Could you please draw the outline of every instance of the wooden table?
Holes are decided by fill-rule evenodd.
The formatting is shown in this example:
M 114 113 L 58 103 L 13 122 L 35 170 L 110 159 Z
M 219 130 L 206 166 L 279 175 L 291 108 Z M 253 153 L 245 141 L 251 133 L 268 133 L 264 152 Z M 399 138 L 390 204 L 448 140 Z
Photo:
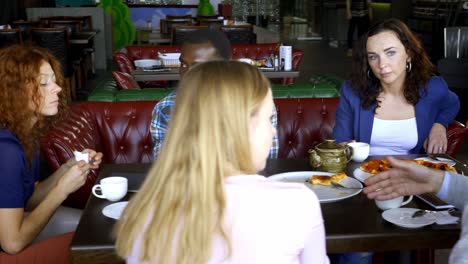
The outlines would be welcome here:
M 395 226 L 383 220 L 380 212 L 372 201 L 367 199 L 365 195 L 361 193 L 353 197 L 337 202 L 320 204 L 325 222 L 327 253 L 338 253 L 362 251 L 371 251 L 376 252 L 383 251 L 452 248 L 461 233 L 459 225 L 447 225 L 443 226 L 433 225 L 418 229 L 406 229 Z M 114 246 L 114 239 L 111 234 L 115 220 L 105 217 L 102 213 L 102 209 L 111 203 L 106 200 L 97 198 L 91 195 L 76 231 L 71 246 L 72 263 L 117 263 L 124 262 L 115 255 Z M 114 176 L 123 176 L 129 179 L 129 190 L 137 190 L 151 164 L 112 164 L 104 165 L 99 178 Z M 261 173 L 268 176 L 279 173 L 293 171 L 308 171 L 313 170 L 309 165 L 307 159 L 268 159 L 266 169 Z M 349 162 L 346 173 L 353 176 L 352 171 L 359 166 L 359 163 Z M 428 208 L 415 198 L 407 207 Z M 468 173 L 467 169 L 459 164 L 455 167 L 460 171 L 464 169 L 464 174 Z M 128 200 L 134 193 L 129 192 L 123 200 Z M 405 156 L 411 158 L 419 157 L 417 155 Z M 430 263 L 430 260 L 424 260 L 420 263 Z
M 156 72 L 144 71 L 140 69 L 134 70 L 131 74 L 133 78 L 137 81 L 157 81 L 180 80 L 179 68 L 169 68 L 169 71 Z M 276 78 L 292 78 L 300 76 L 298 71 L 283 71 L 265 70 L 261 70 L 264 75 L 269 79 Z

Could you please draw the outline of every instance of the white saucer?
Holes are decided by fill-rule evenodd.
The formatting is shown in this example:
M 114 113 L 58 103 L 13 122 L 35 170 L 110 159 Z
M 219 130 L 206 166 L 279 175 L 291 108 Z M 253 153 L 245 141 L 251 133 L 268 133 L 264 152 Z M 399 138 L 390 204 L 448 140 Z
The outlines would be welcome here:
M 106 216 L 110 218 L 117 219 L 117 220 L 121 218 L 120 217 L 123 211 L 128 203 L 128 201 L 124 201 L 126 202 L 120 202 L 111 204 L 103 208 L 102 213 Z
M 374 174 L 369 173 L 364 171 L 359 168 L 357 168 L 353 171 L 353 175 L 355 178 L 363 183 L 369 177 L 373 175 Z
M 397 208 L 393 209 L 387 210 L 382 213 L 382 217 L 387 221 L 401 227 L 408 228 L 420 228 L 425 226 L 434 224 L 436 222 L 439 215 L 438 213 L 432 213 L 423 215 L 423 216 L 412 218 L 413 213 L 420 210 L 416 208 Z
M 414 159 L 417 160 L 421 160 L 428 161 L 434 163 L 444 163 L 452 167 L 456 165 L 456 162 L 450 159 L 443 158 L 437 157 L 437 160 L 432 159 L 427 157 L 422 157 Z

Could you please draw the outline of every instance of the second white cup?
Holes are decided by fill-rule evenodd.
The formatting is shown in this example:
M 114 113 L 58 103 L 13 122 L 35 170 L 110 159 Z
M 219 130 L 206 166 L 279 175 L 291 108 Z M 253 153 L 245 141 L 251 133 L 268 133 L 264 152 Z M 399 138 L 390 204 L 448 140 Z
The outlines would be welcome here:
M 92 189 L 92 193 L 97 197 L 109 200 L 109 201 L 113 202 L 117 201 L 121 199 L 126 195 L 128 187 L 128 182 L 127 178 L 123 177 L 109 177 L 101 179 L 100 184 L 94 185 Z M 95 191 L 100 190 L 101 194 L 99 194 Z
M 396 198 L 387 200 L 383 200 L 381 201 L 375 200 L 375 202 L 378 208 L 382 209 L 380 210 L 385 210 L 397 208 L 405 205 L 412 201 L 413 195 L 411 195 L 404 201 L 404 196 L 400 196 Z
M 352 147 L 353 151 L 352 160 L 356 162 L 361 162 L 365 160 L 369 156 L 370 146 L 368 143 L 360 142 L 352 142 L 347 144 L 348 146 Z

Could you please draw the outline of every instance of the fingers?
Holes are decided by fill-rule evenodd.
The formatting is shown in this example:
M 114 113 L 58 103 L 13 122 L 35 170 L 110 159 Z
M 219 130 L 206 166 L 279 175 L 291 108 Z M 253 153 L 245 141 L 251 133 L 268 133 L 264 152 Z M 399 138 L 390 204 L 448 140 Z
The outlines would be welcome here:
M 443 143 L 433 143 L 426 151 L 427 153 L 432 154 L 442 154 L 446 152 L 447 148 L 447 144 L 442 142 Z
M 427 139 L 428 143 L 426 150 L 427 153 L 436 154 L 441 153 L 445 153 L 447 149 L 447 135 L 445 126 L 442 125 L 438 123 L 434 123 L 429 135 Z
M 103 154 L 100 152 L 96 152 L 95 150 L 89 149 L 85 149 L 81 152 L 85 153 L 89 153 L 89 161 L 91 165 L 92 168 L 94 169 L 98 168 L 100 164 L 102 161 Z

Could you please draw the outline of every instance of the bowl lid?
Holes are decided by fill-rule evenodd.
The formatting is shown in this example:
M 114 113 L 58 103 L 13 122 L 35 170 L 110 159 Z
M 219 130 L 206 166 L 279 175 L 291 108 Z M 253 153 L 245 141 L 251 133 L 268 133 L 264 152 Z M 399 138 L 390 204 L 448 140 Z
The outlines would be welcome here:
M 325 141 L 317 145 L 316 148 L 317 150 L 326 151 L 341 151 L 345 150 L 346 147 L 340 144 L 336 143 L 334 139 L 326 139 Z

